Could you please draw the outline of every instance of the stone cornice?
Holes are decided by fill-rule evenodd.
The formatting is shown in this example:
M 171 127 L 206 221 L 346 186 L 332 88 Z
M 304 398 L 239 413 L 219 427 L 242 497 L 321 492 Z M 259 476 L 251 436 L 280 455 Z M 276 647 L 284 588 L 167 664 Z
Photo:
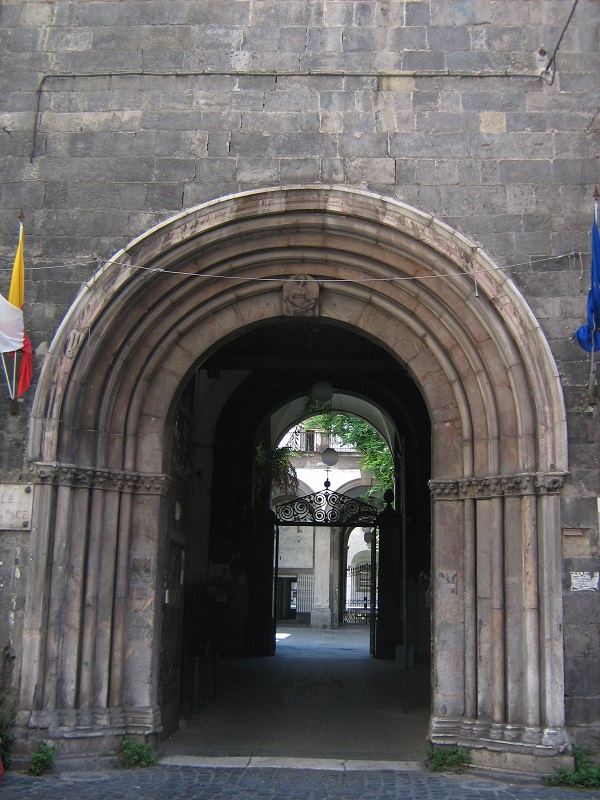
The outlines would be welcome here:
M 520 473 L 515 475 L 501 476 L 474 477 L 457 480 L 430 480 L 428 485 L 433 499 L 440 500 L 451 500 L 482 499 L 486 498 L 534 495 L 554 495 L 559 494 L 564 484 L 565 473 L 551 472 L 553 473 Z
M 113 470 L 105 470 L 61 464 L 57 462 L 34 462 L 29 465 L 29 471 L 33 477 L 34 483 L 42 485 L 68 486 L 74 488 L 83 488 L 130 493 L 153 494 L 165 494 L 171 482 L 169 477 L 163 474 L 151 474 Z

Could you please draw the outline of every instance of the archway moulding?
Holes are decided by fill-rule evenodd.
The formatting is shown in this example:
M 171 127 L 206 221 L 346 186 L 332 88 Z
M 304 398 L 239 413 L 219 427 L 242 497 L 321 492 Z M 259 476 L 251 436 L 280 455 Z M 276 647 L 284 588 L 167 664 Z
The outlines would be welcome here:
M 513 283 L 477 246 L 435 218 L 395 200 L 344 188 L 292 188 L 250 192 L 218 199 L 176 216 L 149 231 L 114 256 L 84 287 L 58 331 L 46 359 L 34 405 L 30 455 L 33 460 L 63 460 L 57 420 L 69 415 L 77 428 L 118 437 L 139 429 L 131 414 L 140 412 L 140 395 L 164 380 L 166 371 L 177 381 L 182 378 L 177 362 L 185 367 L 223 336 L 247 325 L 281 315 L 281 285 L 296 269 L 300 257 L 322 281 L 322 315 L 355 326 L 376 339 L 385 332 L 385 345 L 405 362 L 420 384 L 433 417 L 447 386 L 452 397 L 441 400 L 462 410 L 447 415 L 460 418 L 464 436 L 489 440 L 501 435 L 515 438 L 515 464 L 464 464 L 464 474 L 515 471 L 519 468 L 566 471 L 567 461 L 565 414 L 557 368 L 539 324 Z M 113 405 L 82 402 L 82 393 L 99 390 L 115 398 Z M 126 419 L 117 401 L 122 392 L 134 400 Z M 498 407 L 502 407 L 504 430 L 499 432 Z M 66 388 L 78 384 L 77 400 Z M 76 418 L 87 408 L 86 426 Z M 348 280 L 334 283 L 340 276 L 344 266 Z M 87 456 L 94 462 L 101 456 L 96 452 Z
M 433 579 L 433 702 L 430 735 L 433 742 L 476 744 L 493 766 L 494 753 L 510 753 L 528 770 L 536 756 L 557 757 L 565 750 L 559 493 L 567 466 L 566 415 L 557 368 L 541 328 L 515 285 L 479 247 L 435 218 L 392 199 L 341 187 L 293 187 L 262 190 L 221 198 L 178 215 L 140 236 L 106 263 L 80 293 L 53 339 L 36 392 L 29 444 L 30 462 L 41 465 L 33 512 L 34 555 L 25 614 L 21 706 L 32 727 L 39 716 L 60 720 L 62 712 L 126 706 L 150 732 L 156 732 L 158 633 L 161 624 L 160 579 L 157 566 L 168 485 L 168 427 L 172 408 L 189 375 L 220 345 L 250 329 L 303 311 L 293 303 L 284 309 L 283 285 L 298 274 L 313 279 L 310 311 L 329 324 L 344 326 L 378 343 L 410 372 L 427 405 L 432 427 Z M 147 482 L 154 491 L 132 491 L 128 477 Z M 55 480 L 42 479 L 43 465 L 57 467 Z M 99 579 L 100 553 L 112 582 Z M 134 558 L 139 571 L 129 572 Z

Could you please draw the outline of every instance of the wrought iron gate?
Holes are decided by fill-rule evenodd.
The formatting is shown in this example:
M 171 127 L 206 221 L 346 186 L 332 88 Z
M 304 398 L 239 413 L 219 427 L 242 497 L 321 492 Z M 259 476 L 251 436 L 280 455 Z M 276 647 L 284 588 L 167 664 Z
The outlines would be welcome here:
M 349 566 L 346 571 L 346 579 L 345 606 L 343 614 L 343 622 L 347 624 L 369 624 L 371 615 L 371 595 L 372 591 L 371 580 L 371 563 L 365 563 L 354 566 Z

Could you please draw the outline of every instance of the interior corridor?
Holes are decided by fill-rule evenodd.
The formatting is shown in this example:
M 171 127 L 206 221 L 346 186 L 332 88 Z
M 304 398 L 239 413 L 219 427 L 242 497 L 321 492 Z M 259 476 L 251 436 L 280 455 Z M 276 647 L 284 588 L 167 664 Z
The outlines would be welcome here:
M 278 628 L 276 654 L 272 657 L 222 659 L 215 695 L 201 707 L 198 714 L 184 721 L 179 730 L 161 745 L 162 756 L 258 757 L 360 760 L 422 761 L 429 718 L 429 666 L 411 669 L 410 699 L 413 710 L 402 713 L 402 671 L 395 662 L 373 659 L 369 654 L 369 626 L 351 626 L 329 630 L 317 630 L 292 625 Z

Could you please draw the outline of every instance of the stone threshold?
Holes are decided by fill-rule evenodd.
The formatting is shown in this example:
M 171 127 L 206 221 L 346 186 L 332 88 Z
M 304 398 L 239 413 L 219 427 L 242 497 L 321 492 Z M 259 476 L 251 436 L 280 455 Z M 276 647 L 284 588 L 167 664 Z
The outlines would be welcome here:
M 174 755 L 161 758 L 159 764 L 167 766 L 185 766 L 207 768 L 260 768 L 305 769 L 342 772 L 351 771 L 403 771 L 418 772 L 423 771 L 423 767 L 419 762 L 413 761 L 355 760 L 345 760 L 310 758 L 249 756 L 215 756 Z

